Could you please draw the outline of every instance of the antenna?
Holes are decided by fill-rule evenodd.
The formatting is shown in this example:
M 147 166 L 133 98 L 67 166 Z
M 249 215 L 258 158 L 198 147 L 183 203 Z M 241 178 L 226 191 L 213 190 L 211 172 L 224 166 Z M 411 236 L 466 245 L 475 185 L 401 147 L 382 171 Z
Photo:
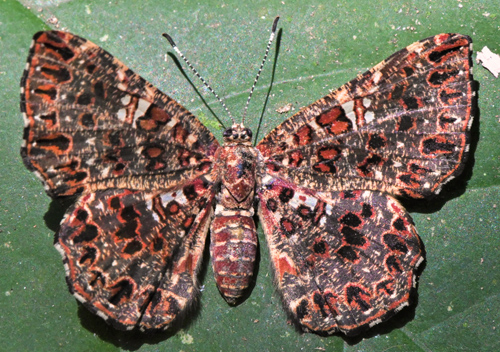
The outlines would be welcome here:
M 242 120 L 241 124 L 243 125 L 245 120 L 248 109 L 249 103 L 253 94 L 257 82 L 260 77 L 263 67 L 267 59 L 268 54 L 270 49 L 270 47 L 275 37 L 276 30 L 278 21 L 280 17 L 278 15 L 274 20 L 269 40 L 266 49 L 265 54 L 260 67 L 258 71 L 257 75 L 255 79 L 248 98 L 246 104 L 243 114 Z
M 210 91 L 216 98 L 221 104 L 228 114 L 232 121 L 233 125 L 236 124 L 234 119 L 231 113 L 223 101 L 211 87 L 207 82 L 198 72 L 191 64 L 188 60 L 179 49 L 171 37 L 166 33 L 161 34 L 167 39 L 172 47 L 176 52 L 185 62 L 188 66 L 194 73 Z M 270 37 L 266 49 L 265 54 L 252 87 L 248 98 L 246 104 L 243 115 L 241 124 L 243 125 L 248 109 L 249 103 L 253 94 L 257 82 L 260 77 L 263 67 L 267 59 L 270 49 L 270 47 L 275 37 L 276 30 L 279 19 L 278 15 L 274 20 L 272 28 Z M 223 123 L 219 120 L 222 126 L 225 128 Z
M 185 62 L 194 73 L 203 83 L 210 91 L 216 98 L 221 104 L 228 114 L 231 119 L 233 124 L 235 124 L 235 121 L 231 113 L 223 101 L 205 80 L 191 64 L 188 60 L 178 48 L 173 39 L 166 33 L 161 34 L 168 40 L 170 44 L 176 52 Z M 223 123 L 219 120 L 223 127 L 225 128 Z

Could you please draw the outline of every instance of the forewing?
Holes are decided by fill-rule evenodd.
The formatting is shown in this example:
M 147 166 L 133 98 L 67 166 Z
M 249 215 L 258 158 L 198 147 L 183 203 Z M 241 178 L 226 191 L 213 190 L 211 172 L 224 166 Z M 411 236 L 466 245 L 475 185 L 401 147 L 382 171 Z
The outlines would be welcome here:
M 261 141 L 257 147 L 264 157 L 268 173 L 304 187 L 321 191 L 337 191 L 347 189 L 366 189 L 383 191 L 393 194 L 419 198 L 438 193 L 442 184 L 461 172 L 469 150 L 469 133 L 475 96 L 471 72 L 471 38 L 458 34 L 441 34 L 415 43 L 398 52 L 354 80 L 302 110 L 280 125 Z
M 423 248 L 410 217 L 398 201 L 385 193 L 369 191 L 317 192 L 299 188 L 294 185 L 268 176 L 258 194 L 260 202 L 259 215 L 270 251 L 276 284 L 288 311 L 304 330 L 330 334 L 339 330 L 348 335 L 353 335 L 386 319 L 409 304 L 410 294 L 415 285 L 415 271 L 423 259 Z
M 55 245 L 62 255 L 65 265 L 68 284 L 71 292 L 90 310 L 120 329 L 130 329 L 139 327 L 145 330 L 167 328 L 192 305 L 198 292 L 197 274 L 201 261 L 214 198 L 213 184 L 206 177 L 201 177 L 180 189 L 165 193 L 156 193 L 115 189 L 97 192 L 81 196 L 62 221 Z
M 63 196 L 111 188 L 124 188 L 138 190 L 168 189 L 193 180 L 210 169 L 215 151 L 219 145 L 212 134 L 198 120 L 179 104 L 158 90 L 111 55 L 96 45 L 80 37 L 65 32 L 50 31 L 37 33 L 34 37 L 27 64 L 21 83 L 21 110 L 25 118 L 24 143 L 21 152 L 25 165 L 41 178 L 51 196 Z

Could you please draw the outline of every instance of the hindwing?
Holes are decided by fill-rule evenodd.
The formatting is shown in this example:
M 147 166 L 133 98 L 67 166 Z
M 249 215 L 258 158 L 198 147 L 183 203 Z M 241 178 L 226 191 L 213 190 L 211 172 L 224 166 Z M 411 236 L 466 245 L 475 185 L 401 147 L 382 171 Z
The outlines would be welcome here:
M 299 188 L 282 180 L 267 177 L 259 193 L 260 203 L 259 212 L 270 253 L 277 286 L 286 308 L 303 329 L 314 332 L 331 334 L 339 330 L 348 335 L 353 335 L 391 316 L 409 303 L 410 295 L 416 283 L 416 270 L 423 260 L 423 247 L 414 227 L 412 219 L 398 201 L 385 193 L 362 190 L 353 191 L 319 192 Z
M 57 235 L 55 245 L 64 258 L 68 284 L 71 292 L 88 308 L 122 330 L 137 327 L 144 329 L 155 329 L 166 328 L 192 305 L 198 293 L 197 273 L 200 265 L 213 204 L 213 184 L 205 178 L 199 178 L 175 192 L 153 193 L 123 189 L 113 189 L 82 195 L 68 211 Z

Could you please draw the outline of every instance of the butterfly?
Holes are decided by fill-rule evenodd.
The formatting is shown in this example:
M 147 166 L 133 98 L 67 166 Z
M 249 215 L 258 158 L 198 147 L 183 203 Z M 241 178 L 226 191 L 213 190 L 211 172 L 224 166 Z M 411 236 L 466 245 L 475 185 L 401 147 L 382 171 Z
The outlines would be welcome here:
M 69 290 L 83 305 L 118 329 L 160 330 L 172 327 L 193 305 L 200 293 L 198 276 L 208 233 L 215 281 L 222 296 L 231 304 L 237 304 L 252 282 L 258 244 L 255 219 L 257 214 L 269 249 L 275 283 L 287 312 L 302 330 L 322 334 L 342 333 L 353 336 L 391 317 L 408 304 L 415 290 L 419 265 L 424 261 L 423 246 L 412 220 L 397 198 L 426 199 L 438 193 L 444 184 L 462 172 L 468 155 L 474 93 L 471 71 L 471 38 L 458 34 L 440 34 L 417 42 L 395 53 L 365 73 L 296 113 L 253 146 L 251 131 L 239 122 L 224 131 L 222 145 L 195 116 L 97 45 L 81 37 L 61 31 L 43 31 L 34 35 L 21 85 L 21 108 L 25 123 L 21 153 L 25 166 L 39 177 L 51 197 L 76 196 L 74 204 L 67 210 L 55 238 L 55 247 L 62 254 Z

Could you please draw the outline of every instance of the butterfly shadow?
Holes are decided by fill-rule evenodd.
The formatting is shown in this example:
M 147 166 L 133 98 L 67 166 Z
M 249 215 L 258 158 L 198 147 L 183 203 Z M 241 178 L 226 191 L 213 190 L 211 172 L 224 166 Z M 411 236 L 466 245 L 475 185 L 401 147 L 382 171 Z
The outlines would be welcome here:
M 82 326 L 90 332 L 98 336 L 101 340 L 106 341 L 122 349 L 129 351 L 134 351 L 138 350 L 144 345 L 155 345 L 167 340 L 177 335 L 180 330 L 188 328 L 191 324 L 195 322 L 200 313 L 200 300 L 196 299 L 193 303 L 182 315 L 178 317 L 166 331 L 161 331 L 163 330 L 143 332 L 139 330 L 125 331 L 119 330 L 108 324 L 102 319 L 90 311 L 78 302 L 78 315 Z M 201 269 L 198 275 L 200 282 L 203 282 L 207 272 L 207 265 L 202 265 Z M 203 262 L 207 261 L 206 257 L 208 256 L 207 250 L 205 250 Z
M 75 301 L 78 305 L 78 317 L 83 328 L 96 335 L 101 339 L 125 350 L 135 351 L 145 344 L 153 345 L 168 339 L 187 327 L 197 319 L 200 311 L 200 300 L 195 300 L 190 308 L 186 311 L 184 315 L 180 316 L 167 331 L 142 332 L 138 330 L 128 331 L 121 331 L 108 324 L 102 319 L 87 309 L 85 306 L 75 299 Z M 47 211 L 44 216 L 44 220 L 48 228 L 54 231 L 56 240 L 61 221 L 68 210 L 75 203 L 76 197 L 60 197 L 52 200 Z M 202 265 L 198 277 L 201 283 L 203 282 L 207 271 L 207 265 Z M 206 247 L 203 261 L 209 261 L 208 247 Z
M 78 313 L 82 326 L 87 330 L 94 334 L 99 336 L 99 338 L 125 350 L 132 351 L 140 349 L 144 344 L 153 345 L 163 342 L 178 334 L 180 330 L 187 328 L 196 321 L 200 314 L 202 308 L 200 303 L 200 299 L 197 299 L 192 306 L 169 327 L 167 331 L 142 332 L 138 330 L 128 331 L 124 331 L 118 330 L 108 324 L 102 319 L 91 312 L 81 304 L 79 302 Z M 199 282 L 204 283 L 206 278 L 211 259 L 209 247 L 209 240 L 207 240 L 204 251 L 202 262 L 201 269 L 198 275 Z M 256 283 L 255 278 L 250 284 L 245 293 L 235 304 L 230 305 L 234 307 L 244 302 L 250 295 Z M 254 279 L 257 275 L 259 270 L 260 256 L 260 251 L 258 247 L 255 266 Z M 221 297 L 221 304 L 225 304 Z
M 72 204 L 74 204 L 77 198 L 77 197 L 72 196 L 70 197 L 66 197 L 52 198 L 47 211 L 44 215 L 44 221 L 47 227 L 55 233 L 55 240 L 57 237 L 57 231 L 59 230 L 60 224 L 65 214 Z
M 418 295 L 415 289 L 412 293 L 412 299 L 413 303 L 406 307 L 389 319 L 355 336 L 340 335 L 346 344 L 352 346 L 356 345 L 366 339 L 369 339 L 377 336 L 381 336 L 386 335 L 390 333 L 394 330 L 398 330 L 402 328 L 407 324 L 412 321 L 415 317 L 416 308 L 418 305 Z
M 199 300 L 196 301 L 185 314 L 178 319 L 165 331 L 159 331 L 143 332 L 139 330 L 125 331 L 119 330 L 108 324 L 102 319 L 90 311 L 78 302 L 78 315 L 83 328 L 96 335 L 102 340 L 110 343 L 122 349 L 129 351 L 139 350 L 144 345 L 155 345 L 167 340 L 177 335 L 180 330 L 188 328 L 199 316 L 200 308 Z
M 151 333 L 141 332 L 140 330 L 124 331 L 116 329 L 108 324 L 102 319 L 91 312 L 81 304 L 78 301 L 78 314 L 82 327 L 93 334 L 97 335 L 102 340 L 112 344 L 121 349 L 128 351 L 134 351 L 138 350 L 144 345 L 155 345 L 169 339 L 179 332 L 184 326 L 180 326 L 164 331 Z

